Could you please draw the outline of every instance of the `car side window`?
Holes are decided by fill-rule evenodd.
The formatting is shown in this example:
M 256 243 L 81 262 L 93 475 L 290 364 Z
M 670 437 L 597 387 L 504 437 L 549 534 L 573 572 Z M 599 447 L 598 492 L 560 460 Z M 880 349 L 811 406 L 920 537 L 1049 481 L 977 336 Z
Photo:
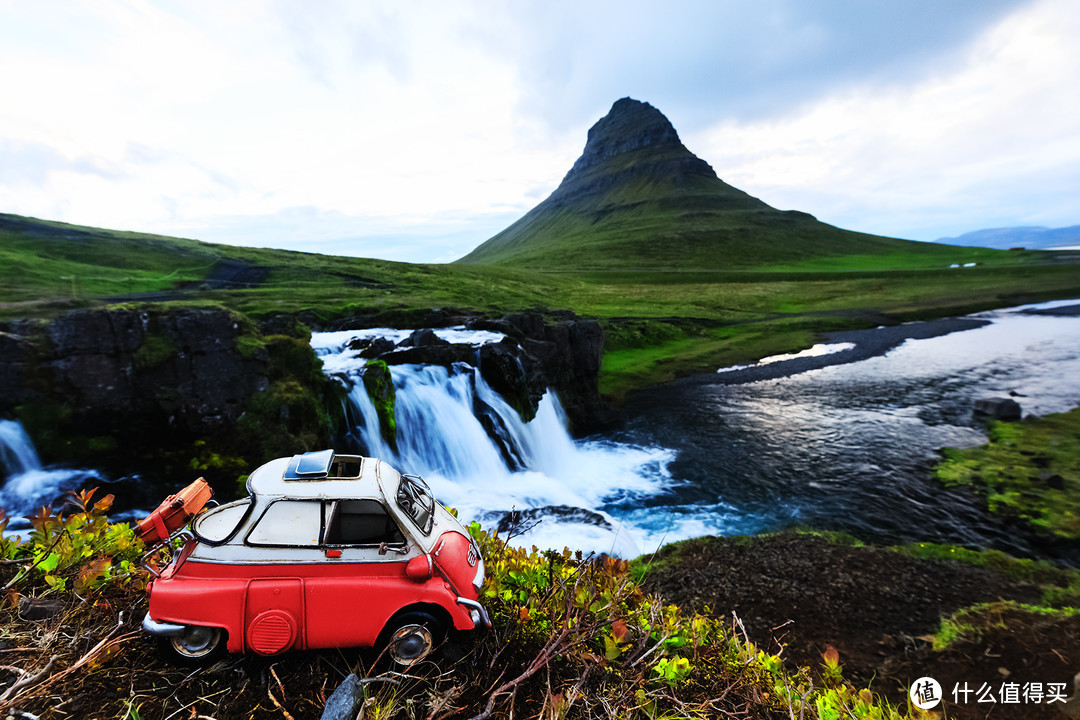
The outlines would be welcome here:
M 397 504 L 410 518 L 425 535 L 430 533 L 434 517 L 434 500 L 426 483 L 417 475 L 402 475 L 397 494 Z
M 197 516 L 192 524 L 192 528 L 197 538 L 201 541 L 210 544 L 220 544 L 228 540 L 239 528 L 252 508 L 251 497 L 238 500 L 206 511 Z
M 288 546 L 293 547 L 315 547 L 319 545 L 322 532 L 323 502 L 315 500 L 279 500 L 271 503 L 247 536 L 246 542 L 253 545 Z
M 357 545 L 402 544 L 406 541 L 400 529 L 383 506 L 375 500 L 363 499 L 359 500 L 341 500 L 333 503 L 329 513 L 323 543 L 327 545 Z

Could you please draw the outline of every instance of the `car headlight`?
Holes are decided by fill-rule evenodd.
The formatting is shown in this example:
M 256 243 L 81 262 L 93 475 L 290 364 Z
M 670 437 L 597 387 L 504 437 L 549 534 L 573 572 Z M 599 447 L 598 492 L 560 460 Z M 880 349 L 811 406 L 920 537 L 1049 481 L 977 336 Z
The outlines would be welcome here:
M 483 559 L 481 557 L 477 563 L 477 569 L 472 584 L 478 595 L 482 586 L 485 575 L 485 568 Z

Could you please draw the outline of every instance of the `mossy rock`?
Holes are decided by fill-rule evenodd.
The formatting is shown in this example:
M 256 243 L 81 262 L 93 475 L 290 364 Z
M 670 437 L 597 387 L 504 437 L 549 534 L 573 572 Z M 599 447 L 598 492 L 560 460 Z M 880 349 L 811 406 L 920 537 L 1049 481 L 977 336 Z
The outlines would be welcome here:
M 386 362 L 381 360 L 372 360 L 367 363 L 362 376 L 365 389 L 374 404 L 380 425 L 380 431 L 383 438 L 391 447 L 396 450 L 396 428 L 395 409 L 396 395 L 390 371 Z
M 177 354 L 177 348 L 169 337 L 161 333 L 151 332 L 145 336 L 142 343 L 134 354 L 133 361 L 136 369 L 145 370 L 161 366 Z
M 946 486 L 961 485 L 972 486 L 985 497 L 989 509 L 993 512 L 1020 519 L 1036 529 L 1067 540 L 1080 541 L 1080 407 L 1069 412 L 1028 419 L 1018 423 L 992 422 L 989 427 L 990 442 L 984 446 L 962 450 L 950 448 L 943 450 L 943 461 L 934 468 L 934 476 Z

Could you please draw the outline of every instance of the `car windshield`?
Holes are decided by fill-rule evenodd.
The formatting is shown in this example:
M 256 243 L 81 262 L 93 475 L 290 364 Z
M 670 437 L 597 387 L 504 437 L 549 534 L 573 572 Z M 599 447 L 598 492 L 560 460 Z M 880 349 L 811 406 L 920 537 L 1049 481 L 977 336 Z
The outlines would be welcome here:
M 434 500 L 428 487 L 423 479 L 415 475 L 402 475 L 401 480 L 397 493 L 397 504 L 410 518 L 422 533 L 426 535 L 430 533 L 433 522 L 434 510 Z

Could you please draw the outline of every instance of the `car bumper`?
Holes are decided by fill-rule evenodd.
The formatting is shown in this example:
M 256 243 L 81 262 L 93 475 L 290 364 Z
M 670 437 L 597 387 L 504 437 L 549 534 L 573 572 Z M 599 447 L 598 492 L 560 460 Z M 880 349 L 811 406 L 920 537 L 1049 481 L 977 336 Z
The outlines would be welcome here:
M 486 610 L 478 601 L 472 600 L 462 597 L 458 597 L 456 601 L 457 603 L 466 607 L 470 612 L 470 617 L 476 626 L 482 626 L 488 628 L 492 627 L 491 619 Z
M 186 626 L 170 623 L 164 623 L 153 620 L 148 612 L 142 622 L 142 628 L 148 633 L 159 636 L 174 636 L 182 634 Z

